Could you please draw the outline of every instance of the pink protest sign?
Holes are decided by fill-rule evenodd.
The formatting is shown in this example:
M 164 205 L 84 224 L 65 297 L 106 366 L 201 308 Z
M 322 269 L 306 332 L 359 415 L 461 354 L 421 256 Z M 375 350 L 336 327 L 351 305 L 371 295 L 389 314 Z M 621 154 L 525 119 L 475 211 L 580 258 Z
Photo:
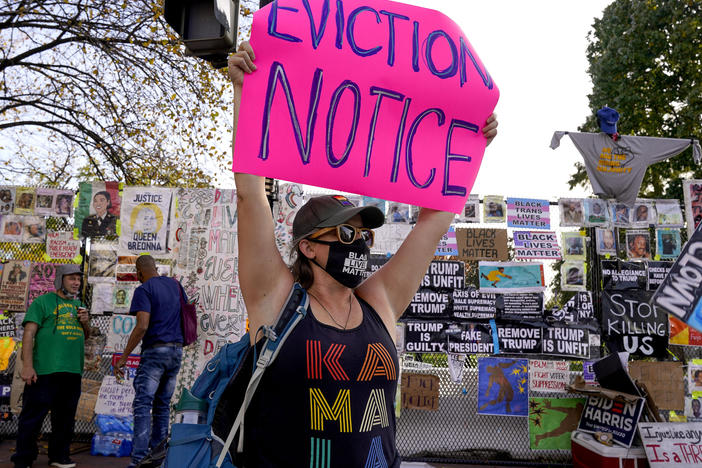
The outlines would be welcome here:
M 450 19 L 437 11 L 384 0 L 278 0 L 254 14 L 251 42 L 255 52 L 257 71 L 245 77 L 234 155 L 233 170 L 459 213 L 472 187 L 481 164 L 486 142 L 481 130 L 496 105 L 500 92 L 460 28 Z

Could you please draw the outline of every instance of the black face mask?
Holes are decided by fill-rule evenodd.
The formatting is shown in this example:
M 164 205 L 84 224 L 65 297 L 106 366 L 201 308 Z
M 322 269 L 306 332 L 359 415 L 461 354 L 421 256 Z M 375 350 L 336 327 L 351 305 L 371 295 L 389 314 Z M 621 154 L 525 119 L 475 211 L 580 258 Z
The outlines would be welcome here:
M 350 244 L 345 244 L 339 241 L 322 241 L 314 239 L 308 239 L 311 241 L 329 246 L 329 253 L 326 268 L 323 267 L 313 259 L 310 260 L 324 270 L 339 283 L 346 287 L 353 289 L 369 276 L 370 268 L 370 250 L 363 239 L 358 239 Z

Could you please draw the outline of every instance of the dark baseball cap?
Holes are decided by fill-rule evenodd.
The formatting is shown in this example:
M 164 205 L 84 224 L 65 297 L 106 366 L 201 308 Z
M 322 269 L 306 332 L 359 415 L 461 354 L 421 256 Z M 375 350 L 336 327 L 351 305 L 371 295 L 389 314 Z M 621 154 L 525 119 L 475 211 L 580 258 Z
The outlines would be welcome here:
M 620 116 L 618 112 L 615 109 L 605 106 L 597 111 L 597 116 L 599 124 L 601 130 L 606 133 L 611 134 L 617 133 L 617 127 L 616 125 L 618 121 Z
M 376 206 L 357 207 L 343 195 L 325 195 L 312 198 L 300 208 L 293 222 L 293 244 L 322 228 L 335 226 L 344 223 L 359 213 L 362 219 L 363 227 L 374 229 L 384 224 L 384 213 Z

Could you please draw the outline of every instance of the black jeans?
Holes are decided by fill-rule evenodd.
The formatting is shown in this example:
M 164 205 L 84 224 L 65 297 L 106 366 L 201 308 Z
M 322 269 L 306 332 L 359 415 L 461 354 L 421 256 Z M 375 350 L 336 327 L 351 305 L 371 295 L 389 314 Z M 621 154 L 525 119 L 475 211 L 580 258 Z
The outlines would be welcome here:
M 29 466 L 37 457 L 38 452 L 37 441 L 42 425 L 47 413 L 51 412 L 51 433 L 49 437 L 49 460 L 62 460 L 68 458 L 70 453 L 70 444 L 73 439 L 75 415 L 81 392 L 81 375 L 73 373 L 54 373 L 45 375 L 39 375 L 36 382 L 30 385 L 25 384 L 23 396 L 23 404 L 19 419 L 17 437 L 16 452 L 11 458 L 12 462 Z

